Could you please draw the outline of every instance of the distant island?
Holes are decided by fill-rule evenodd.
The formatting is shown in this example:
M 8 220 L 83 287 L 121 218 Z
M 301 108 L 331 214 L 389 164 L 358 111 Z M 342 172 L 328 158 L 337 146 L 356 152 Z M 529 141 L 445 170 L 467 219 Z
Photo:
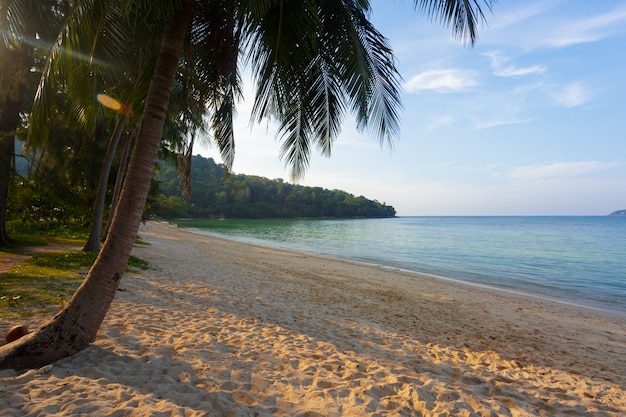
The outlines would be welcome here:
M 191 198 L 187 201 L 183 199 L 179 188 L 178 171 L 174 162 L 159 161 L 159 168 L 155 175 L 156 189 L 149 198 L 146 214 L 168 219 L 179 218 L 244 218 L 251 219 L 274 218 L 384 218 L 395 217 L 396 212 L 393 207 L 362 196 L 356 196 L 341 190 L 330 190 L 319 187 L 311 187 L 288 183 L 280 179 L 271 180 L 263 177 L 232 173 L 228 174 L 222 165 L 215 163 L 213 159 L 197 155 L 192 158 L 191 179 Z
M 621 209 L 623 210 L 618 210 L 611 213 L 609 216 L 626 216 L 626 209 Z

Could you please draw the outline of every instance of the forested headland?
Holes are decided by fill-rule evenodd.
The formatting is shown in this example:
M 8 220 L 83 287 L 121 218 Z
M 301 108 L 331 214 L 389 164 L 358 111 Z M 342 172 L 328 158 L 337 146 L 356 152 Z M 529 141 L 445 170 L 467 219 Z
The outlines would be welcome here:
M 149 203 L 148 214 L 166 218 L 194 217 L 199 218 L 303 218 L 371 218 L 394 217 L 396 213 L 393 207 L 362 196 L 355 196 L 345 191 L 298 185 L 285 182 L 281 179 L 268 179 L 263 177 L 233 173 L 229 175 L 222 165 L 215 163 L 213 159 L 197 155 L 192 158 L 191 181 L 191 195 L 188 201 L 182 198 L 178 178 L 178 170 L 174 163 L 161 161 L 155 176 L 157 192 Z

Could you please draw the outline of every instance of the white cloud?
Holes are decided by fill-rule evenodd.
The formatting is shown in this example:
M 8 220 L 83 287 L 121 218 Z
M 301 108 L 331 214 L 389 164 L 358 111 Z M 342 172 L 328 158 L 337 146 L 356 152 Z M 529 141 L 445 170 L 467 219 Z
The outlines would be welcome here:
M 532 74 L 540 74 L 546 71 L 546 67 L 541 65 L 536 65 L 528 67 L 517 67 L 510 65 L 511 66 L 504 67 L 494 71 L 494 74 L 498 76 L 507 77 L 520 76 Z
M 612 36 L 616 33 L 623 32 L 626 21 L 626 9 L 622 8 L 600 15 L 571 22 L 556 28 L 551 35 L 545 38 L 546 45 L 554 47 L 564 47 L 577 44 L 595 42 Z
M 512 64 L 509 64 L 510 58 L 504 56 L 499 52 L 493 51 L 482 54 L 485 56 L 489 57 L 494 74 L 501 77 L 512 77 L 543 73 L 546 71 L 546 67 L 542 65 L 536 65 L 525 67 L 518 67 Z
M 501 126 L 516 124 L 521 124 L 531 122 L 535 119 L 529 118 L 524 119 L 494 119 L 486 121 L 475 121 L 474 128 L 477 129 L 484 129 Z
M 597 14 L 574 15 L 582 4 L 571 7 L 561 0 L 542 0 L 527 4 L 531 2 L 513 2 L 510 8 L 494 7 L 494 15 L 489 20 L 489 27 L 484 29 L 480 41 L 496 44 L 516 45 L 526 51 L 530 51 L 540 48 L 562 48 L 580 44 L 596 42 L 622 34 L 626 31 L 626 9 L 623 5 L 615 7 L 615 2 L 593 2 Z M 572 0 L 568 3 L 584 3 Z M 608 10 L 604 13 L 600 12 L 601 8 Z M 614 7 L 611 11 L 608 7 Z
M 425 71 L 414 76 L 407 81 L 404 85 L 405 90 L 410 93 L 416 93 L 423 90 L 430 90 L 444 93 L 449 92 L 459 92 L 468 90 L 479 84 L 475 79 L 477 72 L 455 69 L 444 69 L 442 70 L 433 70 Z
M 587 102 L 591 99 L 591 95 L 589 91 L 580 83 L 573 83 L 563 87 L 560 91 L 553 93 L 553 97 L 557 104 L 569 108 L 579 106 Z
M 532 180 L 552 178 L 562 178 L 575 177 L 591 173 L 610 169 L 620 165 L 620 164 L 612 162 L 592 161 L 580 161 L 578 162 L 557 162 L 549 164 L 534 165 L 517 167 L 511 170 L 510 174 L 513 178 L 520 179 Z
M 494 10 L 494 16 L 489 18 L 489 29 L 495 30 L 498 29 L 505 29 L 512 26 L 520 24 L 520 23 L 526 25 L 528 20 L 544 13 L 552 6 L 547 2 L 543 1 L 535 4 L 521 3 L 512 4 L 510 5 L 518 7 L 509 11 L 500 10 L 497 4 Z

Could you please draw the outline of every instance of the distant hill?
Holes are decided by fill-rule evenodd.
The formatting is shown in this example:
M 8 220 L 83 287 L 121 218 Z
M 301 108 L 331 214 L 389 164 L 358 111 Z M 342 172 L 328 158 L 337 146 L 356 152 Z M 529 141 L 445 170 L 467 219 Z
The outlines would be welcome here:
M 624 210 L 618 210 L 613 212 L 608 216 L 626 216 L 626 209 L 622 209 Z
M 191 185 L 191 197 L 189 201 L 183 201 L 179 187 L 177 168 L 173 162 L 159 162 L 161 169 L 155 174 L 155 179 L 158 184 L 157 196 L 150 201 L 148 213 L 166 218 L 194 217 L 199 218 L 334 218 L 378 218 L 395 217 L 396 212 L 393 207 L 361 196 L 357 197 L 344 191 L 304 186 L 287 183 L 280 179 L 271 180 L 263 177 L 240 174 L 227 175 L 225 169 L 210 158 L 204 158 L 198 155 L 192 158 Z

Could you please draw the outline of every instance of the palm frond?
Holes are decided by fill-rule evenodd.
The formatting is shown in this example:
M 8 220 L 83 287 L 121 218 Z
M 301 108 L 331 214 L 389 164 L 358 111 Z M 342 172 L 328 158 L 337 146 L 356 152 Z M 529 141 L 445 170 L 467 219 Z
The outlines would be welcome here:
M 52 97 L 62 91 L 71 96 L 73 115 L 79 116 L 78 121 L 92 132 L 99 120 L 109 117 L 95 101 L 95 96 L 100 93 L 107 93 L 139 111 L 146 94 L 158 49 L 155 39 L 163 26 L 156 17 L 149 22 L 145 17 L 146 6 L 154 7 L 145 2 L 139 2 L 135 9 L 124 9 L 127 3 L 113 0 L 83 0 L 68 9 L 62 29 L 51 47 L 34 100 L 30 123 L 29 140 L 34 143 L 44 143 L 47 136 L 47 121 L 51 115 Z
M 291 169 L 291 179 L 296 180 L 301 179 L 309 166 L 311 151 L 310 147 L 311 143 L 310 137 L 311 127 L 302 102 L 291 106 L 285 114 L 281 128 L 283 133 L 280 156 Z
M 204 2 L 196 6 L 193 29 L 191 35 L 191 46 L 193 50 L 193 59 L 192 63 L 195 80 L 192 88 L 199 104 L 199 110 L 210 115 L 210 122 L 213 134 L 213 138 L 219 149 L 224 163 L 227 169 L 231 169 L 234 161 L 235 148 L 233 124 L 233 114 L 237 103 L 242 97 L 241 79 L 238 70 L 241 38 L 243 30 L 243 26 L 239 11 L 236 6 L 236 2 Z
M 398 111 L 400 107 L 399 78 L 391 50 L 383 36 L 375 30 L 365 15 L 370 3 L 353 1 L 319 0 L 314 5 L 300 6 L 298 13 L 306 17 L 300 17 L 296 25 L 292 25 L 292 15 L 284 19 L 285 11 L 278 6 L 268 12 L 259 23 L 249 41 L 256 48 L 248 55 L 256 76 L 257 89 L 252 118 L 258 121 L 267 117 L 275 117 L 280 121 L 279 135 L 282 141 L 281 156 L 292 169 L 292 179 L 299 179 L 304 173 L 310 160 L 311 144 L 315 144 L 324 156 L 330 156 L 332 145 L 338 136 L 345 112 L 349 108 L 356 114 L 358 127 L 373 128 L 380 140 L 391 142 L 398 132 Z
M 427 14 L 432 19 L 438 19 L 444 26 L 451 27 L 455 36 L 462 41 L 474 44 L 477 37 L 477 28 L 479 23 L 485 23 L 486 20 L 480 0 L 414 0 L 414 7 Z M 498 0 L 483 0 L 484 6 L 491 11 L 493 5 Z
M 353 78 L 359 80 L 358 84 L 351 86 L 353 91 L 360 88 L 364 91 L 359 92 L 357 97 L 367 96 L 367 116 L 359 118 L 358 123 L 359 127 L 372 127 L 381 142 L 387 140 L 389 144 L 393 144 L 393 140 L 399 133 L 399 117 L 398 110 L 402 108 L 400 96 L 400 76 L 395 67 L 395 60 L 391 49 L 383 35 L 379 33 L 358 9 L 353 17 L 363 49 L 357 50 L 363 55 L 356 60 L 364 59 L 367 64 L 368 72 L 368 78 Z M 359 113 L 359 116 L 363 115 L 362 109 Z M 355 75 L 360 73 L 355 71 Z
M 3 44 L 8 47 L 14 47 L 21 42 L 25 34 L 29 19 L 31 14 L 29 2 L 14 0 L 4 0 L 0 5 L 0 34 Z

